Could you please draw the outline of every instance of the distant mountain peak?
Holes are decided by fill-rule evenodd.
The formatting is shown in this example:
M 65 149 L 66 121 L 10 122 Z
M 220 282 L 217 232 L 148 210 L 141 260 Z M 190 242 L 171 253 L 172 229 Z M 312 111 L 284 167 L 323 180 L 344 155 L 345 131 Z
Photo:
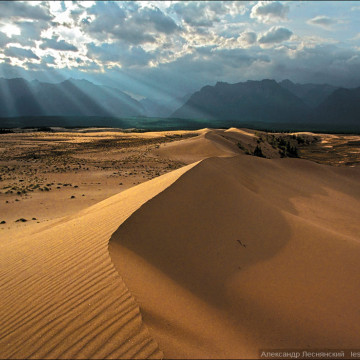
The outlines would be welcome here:
M 281 81 L 280 80 L 279 84 L 284 85 L 295 85 L 292 81 L 288 79 L 285 79 Z
M 302 100 L 297 97 L 289 91 L 282 87 L 274 79 L 264 79 L 259 81 L 255 80 L 250 80 L 233 84 L 229 84 L 224 82 L 219 82 L 214 86 L 205 86 L 199 91 L 192 95 L 186 104 L 173 113 L 171 117 L 182 118 L 204 118 L 229 120 L 256 121 L 272 121 L 281 122 L 287 120 L 292 116 L 298 118 L 305 115 L 307 111 L 307 107 Z

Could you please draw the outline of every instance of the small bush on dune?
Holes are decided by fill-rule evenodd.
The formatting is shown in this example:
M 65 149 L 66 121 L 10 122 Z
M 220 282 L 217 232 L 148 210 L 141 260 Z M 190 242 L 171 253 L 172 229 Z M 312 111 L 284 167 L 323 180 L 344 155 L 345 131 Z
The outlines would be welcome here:
M 263 157 L 265 157 L 262 152 L 262 150 L 260 146 L 258 145 L 257 145 L 253 153 L 254 156 Z

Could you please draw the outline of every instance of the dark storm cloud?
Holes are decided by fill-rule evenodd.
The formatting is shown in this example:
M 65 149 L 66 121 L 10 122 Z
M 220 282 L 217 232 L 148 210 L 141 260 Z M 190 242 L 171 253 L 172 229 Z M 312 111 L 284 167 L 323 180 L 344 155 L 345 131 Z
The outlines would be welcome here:
M 287 40 L 291 37 L 293 33 L 288 29 L 283 27 L 279 27 L 275 26 L 277 27 L 273 27 L 270 29 L 257 40 L 261 44 L 266 44 L 279 43 Z
M 46 49 L 50 48 L 55 50 L 64 51 L 78 51 L 77 47 L 64 41 L 65 40 L 57 40 L 57 38 L 52 38 L 50 39 L 43 39 L 43 43 L 40 46 L 41 49 Z
M 15 18 L 22 18 L 38 20 L 51 20 L 52 17 L 49 11 L 48 7 L 41 5 L 31 5 L 25 2 L 24 3 L 16 1 L 0 1 L 0 18 L 5 18 L 5 19 L 17 17 Z
M 17 47 L 10 47 L 5 49 L 4 53 L 6 56 L 19 58 L 20 59 L 34 59 L 38 60 L 40 59 L 33 51 L 29 49 L 25 49 Z

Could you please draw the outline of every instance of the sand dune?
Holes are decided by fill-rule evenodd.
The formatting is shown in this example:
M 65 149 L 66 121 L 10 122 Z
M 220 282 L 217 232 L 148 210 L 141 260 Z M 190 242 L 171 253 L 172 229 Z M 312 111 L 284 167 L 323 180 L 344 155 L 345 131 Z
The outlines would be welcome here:
M 220 131 L 205 129 L 199 131 L 199 136 L 176 142 L 162 145 L 158 150 L 154 151 L 156 155 L 178 161 L 181 161 L 188 164 L 205 158 L 217 156 L 233 156 L 240 153 L 239 148 L 219 135 Z
M 152 152 L 158 156 L 181 161 L 189 165 L 136 186 L 40 229 L 36 234 L 1 240 L 0 248 L 0 358 L 209 358 L 257 358 L 262 348 L 356 348 L 360 342 L 359 286 L 360 224 L 360 168 L 336 168 L 297 159 L 266 159 L 242 155 L 238 142 L 253 146 L 257 143 L 252 131 L 234 129 L 224 130 L 202 129 L 199 136 L 164 144 Z
M 360 172 L 356 169 L 336 169 L 302 160 L 270 160 L 244 156 L 229 158 L 210 158 L 189 170 L 171 186 L 145 204 L 124 222 L 110 239 L 110 253 L 116 267 L 139 304 L 145 323 L 167 357 L 173 358 L 216 357 L 225 358 L 258 357 L 260 348 L 355 348 L 360 342 L 360 315 L 357 309 L 360 298 L 359 280 L 360 232 L 360 186 L 355 178 Z
M 145 202 L 176 180 L 189 167 L 186 167 L 123 192 L 99 203 L 34 236 L 2 241 L 0 247 L 0 358 L 105 358 L 162 357 L 162 353 L 142 322 L 140 311 L 131 294 L 111 263 L 107 247 L 110 236 L 127 217 Z

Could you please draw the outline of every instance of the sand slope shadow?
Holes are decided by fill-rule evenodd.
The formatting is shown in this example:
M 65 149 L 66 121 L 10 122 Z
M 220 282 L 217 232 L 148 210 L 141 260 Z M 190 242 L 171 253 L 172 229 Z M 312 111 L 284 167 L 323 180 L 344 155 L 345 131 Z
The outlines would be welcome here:
M 197 358 L 258 357 L 259 348 L 316 347 L 356 346 L 359 341 L 359 315 L 355 305 L 360 298 L 357 275 L 359 271 L 360 246 L 356 239 L 327 229 L 320 224 L 314 224 L 297 211 L 293 198 L 297 196 L 311 200 L 315 193 L 326 197 L 327 191 L 323 182 L 317 183 L 324 175 L 323 167 L 300 160 L 268 160 L 243 156 L 228 158 L 212 158 L 204 160 L 186 173 L 171 186 L 145 204 L 124 222 L 112 236 L 109 244 L 110 254 L 114 264 L 139 303 L 145 322 L 167 356 Z M 341 190 L 342 186 L 336 187 L 337 175 L 329 172 L 326 185 Z M 352 210 L 359 202 L 358 197 L 348 201 Z M 275 172 L 282 181 L 283 187 L 276 186 Z M 302 175 L 287 170 L 300 166 Z M 342 294 L 333 294 L 341 288 Z M 333 267 L 341 264 L 341 270 Z M 314 319 L 314 310 L 319 317 Z

